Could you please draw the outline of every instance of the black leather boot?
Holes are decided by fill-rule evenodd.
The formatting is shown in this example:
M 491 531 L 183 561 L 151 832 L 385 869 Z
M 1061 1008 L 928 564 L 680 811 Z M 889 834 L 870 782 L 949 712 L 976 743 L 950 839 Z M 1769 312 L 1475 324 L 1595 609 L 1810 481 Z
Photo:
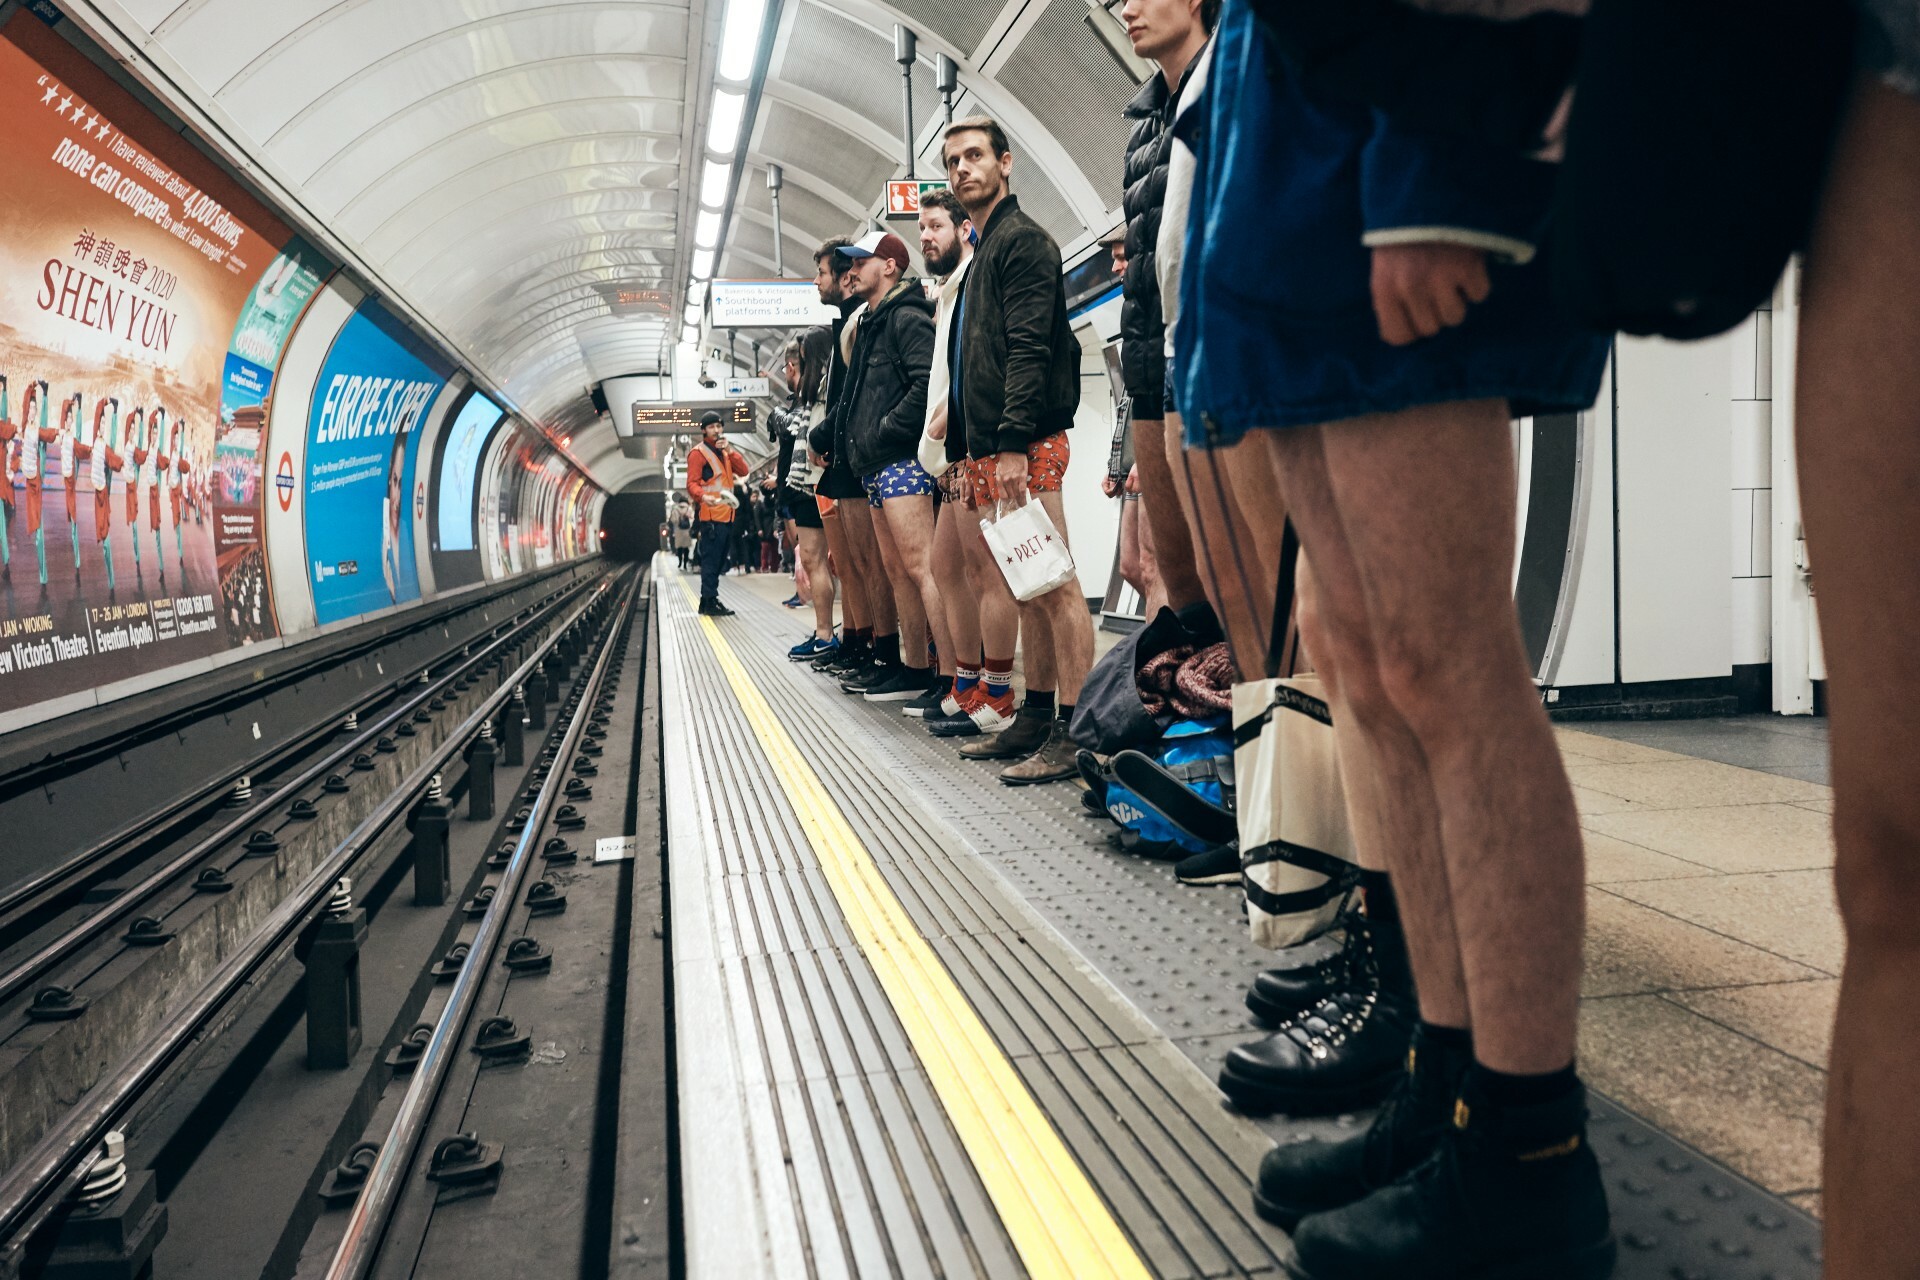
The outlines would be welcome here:
M 1272 1028 L 1356 981 L 1356 974 L 1364 971 L 1378 936 L 1381 945 L 1404 947 L 1397 921 L 1374 924 L 1355 902 L 1344 911 L 1337 926 L 1343 931 L 1343 944 L 1331 952 L 1322 944 L 1308 943 L 1276 953 L 1281 963 L 1258 974 L 1246 994 L 1245 1003 L 1259 1025 Z
M 1301 1219 L 1281 1257 L 1287 1274 L 1297 1280 L 1410 1280 L 1413 1276 L 1456 1280 L 1604 1280 L 1613 1273 L 1616 1249 L 1598 1163 L 1587 1142 L 1585 1092 L 1578 1084 L 1562 1099 L 1528 1106 L 1496 1106 L 1479 1092 L 1471 1071 L 1455 1109 L 1453 1125 L 1443 1134 L 1433 1155 L 1407 1176 L 1353 1204 Z
M 1254 1191 L 1254 1205 L 1259 1215 L 1291 1231 L 1303 1216 L 1355 1203 L 1412 1171 L 1431 1154 L 1452 1120 L 1454 1105 L 1472 1055 L 1464 1033 L 1439 1033 L 1456 1037 L 1461 1043 L 1449 1044 L 1427 1034 L 1423 1023 L 1407 1052 L 1404 1070 L 1367 1131 L 1338 1142 L 1300 1142 L 1277 1147 L 1263 1157 Z
M 1333 1114 L 1380 1101 L 1399 1078 L 1417 1018 L 1417 1005 L 1403 940 L 1397 928 L 1363 930 L 1361 948 L 1340 988 L 1284 1021 L 1270 1037 L 1231 1049 L 1219 1077 L 1220 1088 L 1240 1109 L 1253 1115 L 1278 1111 L 1294 1115 Z

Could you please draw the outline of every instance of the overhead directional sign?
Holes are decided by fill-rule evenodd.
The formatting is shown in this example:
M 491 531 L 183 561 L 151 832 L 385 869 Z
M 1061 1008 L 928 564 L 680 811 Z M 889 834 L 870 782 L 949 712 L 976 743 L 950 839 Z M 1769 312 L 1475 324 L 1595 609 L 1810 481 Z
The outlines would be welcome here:
M 729 399 L 740 399 L 763 398 L 771 395 L 769 379 L 762 377 L 738 378 L 725 380 L 722 385 L 722 394 Z
M 943 191 L 949 189 L 949 183 L 945 180 L 896 179 L 887 181 L 885 193 L 885 216 L 889 219 L 917 218 L 921 199 L 924 195 L 937 190 Z
M 812 280 L 777 280 L 714 280 L 709 288 L 710 328 L 714 330 L 737 328 L 794 328 L 832 323 L 838 316 L 837 310 L 822 303 Z

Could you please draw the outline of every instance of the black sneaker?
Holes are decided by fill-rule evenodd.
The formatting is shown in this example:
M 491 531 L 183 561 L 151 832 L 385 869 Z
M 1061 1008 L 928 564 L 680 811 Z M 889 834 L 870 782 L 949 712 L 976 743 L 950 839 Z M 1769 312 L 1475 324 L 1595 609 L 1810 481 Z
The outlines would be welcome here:
M 944 715 L 931 715 L 925 719 L 924 724 L 929 734 L 935 737 L 967 737 L 978 736 L 982 731 L 969 714 L 964 709 L 950 716 Z
M 878 702 L 907 702 L 926 694 L 928 686 L 928 673 L 924 670 L 917 670 L 903 665 L 890 669 L 884 678 L 869 683 L 861 691 L 866 700 Z
M 1089 794 L 1093 795 L 1097 803 L 1096 811 L 1105 816 L 1105 794 L 1113 776 L 1109 770 L 1107 759 L 1089 750 L 1082 749 L 1076 753 L 1075 762 L 1080 775 L 1087 785 Z
M 1237 885 L 1241 882 L 1241 863 L 1237 842 L 1229 842 L 1184 858 L 1174 868 L 1175 879 L 1182 884 L 1192 886 Z
M 1470 1071 L 1455 1104 L 1452 1127 L 1443 1133 L 1433 1154 L 1406 1176 L 1350 1205 L 1303 1217 L 1280 1255 L 1286 1273 L 1296 1280 L 1396 1280 L 1406 1277 L 1445 1276 L 1453 1280 L 1606 1280 L 1613 1272 L 1617 1252 L 1598 1163 L 1587 1138 L 1585 1092 L 1578 1084 L 1562 1099 L 1526 1106 L 1496 1106 L 1483 1095 Z
M 1441 1044 L 1417 1029 L 1400 1077 L 1366 1131 L 1339 1141 L 1296 1142 L 1275 1147 L 1263 1157 L 1253 1195 L 1256 1212 L 1290 1232 L 1302 1217 L 1354 1203 L 1406 1175 L 1431 1156 L 1453 1117 L 1453 1104 L 1471 1060 L 1471 1047 Z
M 938 717 L 941 713 L 941 706 L 948 693 L 948 684 L 943 680 L 935 680 L 930 686 L 922 690 L 918 696 L 905 703 L 902 709 L 903 715 L 924 720 L 930 717 Z
M 854 672 L 839 682 L 843 694 L 862 695 L 871 687 L 893 677 L 902 668 L 877 662 L 869 662 L 866 666 Z
M 842 642 L 838 654 L 815 659 L 812 663 L 813 669 L 838 679 L 842 679 L 864 669 L 872 663 L 872 654 L 870 646 L 864 646 L 849 642 Z
M 700 611 L 707 616 L 720 617 L 735 616 L 735 612 L 716 598 L 704 604 Z

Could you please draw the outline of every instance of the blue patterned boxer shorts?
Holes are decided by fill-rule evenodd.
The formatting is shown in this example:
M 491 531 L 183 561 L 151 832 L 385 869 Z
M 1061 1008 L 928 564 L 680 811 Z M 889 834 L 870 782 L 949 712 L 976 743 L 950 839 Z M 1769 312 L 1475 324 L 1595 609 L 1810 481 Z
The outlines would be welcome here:
M 861 478 L 871 508 L 880 509 L 885 499 L 905 497 L 928 496 L 935 492 L 938 483 L 915 460 L 907 459 L 881 468 Z

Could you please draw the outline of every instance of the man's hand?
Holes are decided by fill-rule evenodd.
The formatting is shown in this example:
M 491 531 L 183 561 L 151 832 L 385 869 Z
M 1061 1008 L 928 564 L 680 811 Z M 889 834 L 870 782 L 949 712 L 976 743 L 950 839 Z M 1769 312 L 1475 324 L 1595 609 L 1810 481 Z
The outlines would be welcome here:
M 996 480 L 1000 503 L 1016 507 L 1025 505 L 1028 494 L 1029 460 L 1024 451 L 998 453 L 996 465 Z
M 1109 474 L 1102 479 L 1102 491 L 1105 496 L 1111 499 L 1120 495 L 1122 482 Z
M 943 403 L 936 408 L 926 428 L 926 435 L 931 439 L 938 441 L 944 441 L 947 433 L 947 406 Z
M 1137 495 L 1141 492 L 1137 463 L 1130 468 L 1123 485 L 1124 492 Z
M 1491 291 L 1484 250 L 1444 242 L 1382 246 L 1372 250 L 1371 291 L 1381 338 L 1391 346 L 1407 345 L 1464 322 L 1471 304 L 1484 301 Z

